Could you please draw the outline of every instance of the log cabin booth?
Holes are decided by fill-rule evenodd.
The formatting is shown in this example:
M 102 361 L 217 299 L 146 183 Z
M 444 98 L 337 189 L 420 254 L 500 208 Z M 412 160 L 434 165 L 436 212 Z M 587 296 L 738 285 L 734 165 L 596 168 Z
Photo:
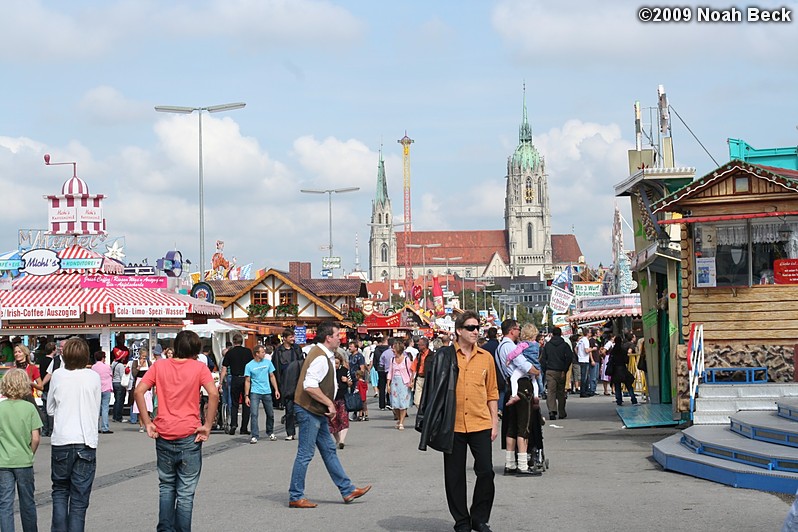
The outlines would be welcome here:
M 692 324 L 703 324 L 705 367 L 765 367 L 769 382 L 793 381 L 793 357 L 798 338 L 798 170 L 731 160 L 710 173 L 654 203 L 652 207 L 655 215 L 671 213 L 682 217 L 658 221 L 661 226 L 681 228 L 678 233 L 681 247 L 680 292 L 669 292 L 669 304 L 680 302 L 682 340 L 688 339 Z M 689 403 L 685 345 L 680 345 L 677 354 L 677 387 L 679 412 L 688 411 Z
M 358 279 L 311 279 L 311 263 L 290 262 L 288 272 L 270 268 L 256 279 L 244 281 L 217 280 L 208 282 L 214 290 L 216 302 L 223 307 L 222 319 L 255 330 L 259 336 L 280 335 L 286 327 L 307 326 L 310 331 L 323 321 L 333 320 L 341 323 L 343 327 L 350 328 L 357 324 L 358 300 L 367 296 L 365 281 Z M 248 347 L 253 347 L 257 340 L 252 334 L 247 340 Z

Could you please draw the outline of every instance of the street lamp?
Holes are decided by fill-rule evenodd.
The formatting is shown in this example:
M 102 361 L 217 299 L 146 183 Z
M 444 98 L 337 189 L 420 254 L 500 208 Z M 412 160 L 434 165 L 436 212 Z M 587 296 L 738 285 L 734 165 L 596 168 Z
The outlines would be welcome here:
M 493 294 L 495 294 L 501 292 L 501 290 L 495 290 L 489 291 L 485 289 L 484 291 L 483 289 L 484 297 L 484 302 L 485 308 L 483 309 L 487 312 L 488 309 L 487 304 L 487 300 L 488 294 L 491 294 L 492 303 L 493 305 Z
M 165 106 L 155 106 L 156 112 L 164 112 L 180 114 L 190 114 L 197 110 L 198 114 L 199 134 L 199 214 L 200 236 L 200 281 L 204 281 L 205 273 L 204 220 L 204 196 L 203 161 L 202 120 L 202 111 L 213 113 L 244 108 L 246 104 L 242 102 L 238 102 L 211 106 L 199 107 Z
M 432 257 L 432 260 L 441 261 L 445 261 L 446 265 L 446 273 L 447 277 L 446 282 L 446 287 L 447 293 L 449 290 L 448 276 L 450 272 L 449 267 L 449 261 L 457 261 L 462 259 L 462 256 L 457 256 L 455 257 Z
M 434 248 L 441 247 L 441 243 L 432 243 L 428 244 L 406 244 L 406 248 L 422 249 L 422 259 L 423 281 L 423 302 L 424 308 L 426 311 L 427 302 L 426 295 L 427 275 L 425 259 L 425 250 L 428 248 Z
M 328 194 L 329 204 L 329 257 L 333 257 L 332 230 L 332 203 L 331 198 L 333 193 L 345 193 L 358 191 L 361 187 L 345 187 L 347 188 L 327 189 L 323 190 L 309 189 L 301 189 L 299 192 L 311 194 Z

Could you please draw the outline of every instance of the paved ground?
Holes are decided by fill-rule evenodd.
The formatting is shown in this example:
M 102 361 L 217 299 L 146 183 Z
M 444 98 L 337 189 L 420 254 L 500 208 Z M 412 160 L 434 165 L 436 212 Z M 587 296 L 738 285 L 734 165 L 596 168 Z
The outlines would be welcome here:
M 610 398 L 601 396 L 588 399 L 569 398 L 567 420 L 548 423 L 544 429 L 546 452 L 551 468 L 541 478 L 502 477 L 503 455 L 497 440 L 494 446 L 497 494 L 491 524 L 495 531 L 566 530 L 614 531 L 619 530 L 778 531 L 790 504 L 773 494 L 736 489 L 670 472 L 663 472 L 651 457 L 651 443 L 673 433 L 675 429 L 623 429 Z M 215 434 L 205 446 L 203 470 L 195 502 L 194 531 L 290 530 L 447 531 L 452 529 L 443 491 L 442 458 L 436 451 L 418 452 L 418 435 L 414 430 L 395 431 L 390 413 L 378 411 L 372 403 L 371 422 L 352 423 L 345 450 L 339 451 L 343 464 L 356 485 L 374 484 L 371 493 L 349 505 L 344 505 L 317 455 L 309 470 L 306 495 L 320 506 L 308 511 L 287 508 L 287 489 L 297 442 L 285 442 L 280 424 L 280 441 L 250 445 L 246 437 Z M 129 424 L 113 424 L 114 434 L 101 437 L 98 455 L 98 471 L 86 524 L 89 531 L 154 529 L 157 521 L 158 482 L 155 467 L 154 442 Z M 48 530 L 52 511 L 49 498 L 49 442 L 45 439 L 38 453 L 35 467 L 40 530 Z

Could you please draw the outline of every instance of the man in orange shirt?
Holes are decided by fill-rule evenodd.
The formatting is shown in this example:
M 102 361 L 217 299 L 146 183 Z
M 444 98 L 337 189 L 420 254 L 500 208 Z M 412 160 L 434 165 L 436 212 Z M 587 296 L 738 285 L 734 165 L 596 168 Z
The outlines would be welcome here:
M 414 403 L 416 407 L 420 407 L 422 392 L 425 380 L 426 370 L 425 366 L 427 361 L 427 358 L 431 353 L 429 349 L 429 340 L 425 337 L 421 337 L 417 342 L 419 352 L 417 356 L 414 358 L 411 364 L 411 372 L 415 375 L 414 384 Z
M 490 532 L 489 520 L 495 493 L 492 457 L 492 444 L 499 432 L 497 408 L 498 394 L 495 365 L 491 355 L 476 345 L 479 335 L 479 317 L 474 311 L 466 311 L 458 317 L 455 323 L 456 340 L 453 345 L 457 356 L 458 372 L 455 394 L 456 399 L 453 448 L 451 453 L 444 453 L 444 475 L 447 500 L 450 512 L 455 520 L 455 532 L 466 532 L 471 531 Z M 467 505 L 466 480 L 466 455 L 469 448 L 474 458 L 474 470 L 477 476 L 470 511 Z

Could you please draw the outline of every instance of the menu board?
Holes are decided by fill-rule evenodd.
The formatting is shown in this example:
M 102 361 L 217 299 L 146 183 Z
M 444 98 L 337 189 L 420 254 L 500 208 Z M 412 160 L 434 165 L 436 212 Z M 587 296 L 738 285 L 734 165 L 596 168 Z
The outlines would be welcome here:
M 798 284 L 798 259 L 780 259 L 775 261 L 773 266 L 774 280 L 776 284 Z

